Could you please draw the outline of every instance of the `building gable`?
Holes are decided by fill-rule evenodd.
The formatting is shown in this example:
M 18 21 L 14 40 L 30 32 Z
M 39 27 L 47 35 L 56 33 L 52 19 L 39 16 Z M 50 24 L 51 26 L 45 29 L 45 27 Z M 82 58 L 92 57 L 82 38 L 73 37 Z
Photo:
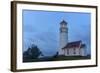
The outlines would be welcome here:
M 67 44 L 66 45 L 64 48 L 61 49 L 73 48 L 80 48 L 81 42 L 82 41 L 73 41 L 75 42 L 70 42 Z

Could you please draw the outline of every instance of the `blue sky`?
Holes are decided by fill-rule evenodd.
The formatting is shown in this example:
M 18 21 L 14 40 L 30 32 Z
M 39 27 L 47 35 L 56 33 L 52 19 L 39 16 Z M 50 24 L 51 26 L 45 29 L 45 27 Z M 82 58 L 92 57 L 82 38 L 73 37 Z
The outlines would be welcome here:
M 39 47 L 43 54 L 48 56 L 53 55 L 58 51 L 59 45 L 59 31 L 60 23 L 63 19 L 64 20 L 68 23 L 68 38 L 69 42 L 74 41 L 83 40 L 81 41 L 87 45 L 87 52 L 90 53 L 91 39 L 90 41 L 91 37 L 91 33 L 90 29 L 91 25 L 91 15 L 90 13 L 86 13 L 70 12 L 63 12 L 41 11 L 24 10 L 23 11 L 23 45 L 24 43 L 23 47 L 23 51 L 27 50 L 28 46 L 29 48 L 31 44 L 35 44 Z

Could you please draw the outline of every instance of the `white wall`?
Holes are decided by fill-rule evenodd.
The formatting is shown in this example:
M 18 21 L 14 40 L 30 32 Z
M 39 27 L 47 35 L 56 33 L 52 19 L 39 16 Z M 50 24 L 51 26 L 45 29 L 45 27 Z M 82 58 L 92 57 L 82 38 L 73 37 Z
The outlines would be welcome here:
M 86 56 L 85 53 L 85 49 L 89 49 L 87 48 L 81 48 L 80 51 L 81 52 L 81 56 Z
M 12 0 L 0 0 L 0 73 L 12 73 L 10 70 L 10 1 Z M 92 73 L 96 72 L 94 73 L 99 73 L 100 71 L 100 65 L 99 67 L 85 68 L 70 69 L 58 70 L 43 71 L 35 71 L 34 73 L 55 73 L 55 72 L 58 73 L 67 73 L 65 72 L 70 73 L 84 73 L 88 72 Z M 66 3 L 77 4 L 75 3 L 79 4 L 94 5 L 99 5 L 96 3 L 100 3 L 100 1 L 98 0 L 32 0 L 34 1 L 38 1 L 43 2 L 41 1 L 49 2 L 62 3 Z M 100 55 L 100 49 L 98 49 L 99 53 L 99 57 Z M 25 72 L 28 73 L 33 73 L 31 70 L 31 72 Z M 100 63 L 100 56 L 99 58 L 99 65 Z M 100 37 L 100 33 L 99 36 L 97 37 Z M 100 39 L 100 38 L 98 39 L 99 41 Z M 100 9 L 99 12 L 100 14 Z M 98 27 L 100 26 L 99 24 Z M 99 6 L 100 8 L 100 5 Z M 99 22 L 100 24 L 100 21 Z M 99 30 L 100 32 L 100 29 Z

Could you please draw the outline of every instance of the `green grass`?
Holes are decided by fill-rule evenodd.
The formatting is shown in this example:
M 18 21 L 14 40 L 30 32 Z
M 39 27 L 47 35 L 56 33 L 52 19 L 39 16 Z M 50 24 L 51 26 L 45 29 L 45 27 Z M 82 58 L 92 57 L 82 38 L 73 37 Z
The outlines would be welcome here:
M 62 61 L 67 60 L 65 61 L 70 60 L 77 60 L 90 59 L 92 57 L 88 56 L 59 56 L 55 57 L 47 57 L 35 59 L 27 59 L 22 62 L 35 62 L 48 61 Z
M 90 59 L 90 56 L 59 56 L 52 59 L 56 61 L 63 60 L 79 60 L 86 59 Z

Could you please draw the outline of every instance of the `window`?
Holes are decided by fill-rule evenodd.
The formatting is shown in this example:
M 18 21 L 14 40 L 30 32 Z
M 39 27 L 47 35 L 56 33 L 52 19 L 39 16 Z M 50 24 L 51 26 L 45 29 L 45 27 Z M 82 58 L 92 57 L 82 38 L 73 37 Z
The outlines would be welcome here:
M 69 49 L 67 49 L 67 53 L 69 56 Z
M 76 54 L 75 48 L 73 48 L 73 54 Z

